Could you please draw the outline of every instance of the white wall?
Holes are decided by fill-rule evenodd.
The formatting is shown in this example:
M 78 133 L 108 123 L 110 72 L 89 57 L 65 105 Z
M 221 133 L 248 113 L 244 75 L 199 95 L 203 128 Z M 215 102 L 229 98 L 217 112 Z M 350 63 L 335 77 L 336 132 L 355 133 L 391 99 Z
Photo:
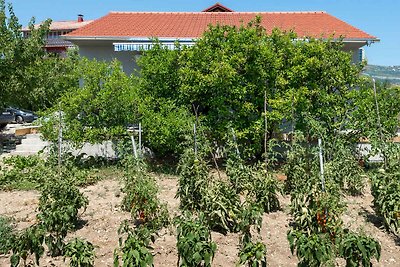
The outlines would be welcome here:
M 96 59 L 99 61 L 107 61 L 109 62 L 115 59 L 119 60 L 122 64 L 124 72 L 129 75 L 139 68 L 138 67 L 135 61 L 135 52 L 123 51 L 125 52 L 115 52 L 113 46 L 112 42 L 106 43 L 101 43 L 99 44 L 86 42 L 84 43 L 75 42 L 79 47 L 79 54 L 89 59 Z
M 359 53 L 359 49 L 366 44 L 364 43 L 366 42 L 356 42 L 352 43 L 345 43 L 343 49 L 343 50 L 347 52 L 351 52 L 352 54 L 352 59 L 353 63 L 358 63 L 360 62 Z
M 94 40 L 92 41 L 72 41 L 79 46 L 79 51 L 80 55 L 86 57 L 90 59 L 96 59 L 100 61 L 111 61 L 114 59 L 118 59 L 122 63 L 123 69 L 128 75 L 132 74 L 136 70 L 138 70 L 138 67 L 135 61 L 135 53 L 137 56 L 140 52 L 132 52 L 128 51 L 118 52 L 114 52 L 113 41 L 108 41 Z M 354 63 L 359 63 L 359 48 L 365 45 L 365 42 L 353 42 L 351 43 L 345 43 L 343 49 L 345 51 L 352 53 L 352 59 Z

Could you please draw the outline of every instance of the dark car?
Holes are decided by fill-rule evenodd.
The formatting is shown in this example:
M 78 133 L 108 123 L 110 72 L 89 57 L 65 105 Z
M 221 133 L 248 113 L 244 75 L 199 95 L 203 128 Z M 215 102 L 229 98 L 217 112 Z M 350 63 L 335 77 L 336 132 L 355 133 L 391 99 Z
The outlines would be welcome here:
M 4 129 L 7 124 L 15 121 L 15 117 L 13 113 L 9 111 L 5 110 L 1 112 L 0 113 L 0 130 Z
M 7 108 L 6 111 L 11 112 L 15 117 L 15 122 L 20 123 L 28 122 L 28 123 L 32 122 L 38 118 L 38 116 L 31 111 L 26 110 L 17 108 L 9 107 L 11 108 Z

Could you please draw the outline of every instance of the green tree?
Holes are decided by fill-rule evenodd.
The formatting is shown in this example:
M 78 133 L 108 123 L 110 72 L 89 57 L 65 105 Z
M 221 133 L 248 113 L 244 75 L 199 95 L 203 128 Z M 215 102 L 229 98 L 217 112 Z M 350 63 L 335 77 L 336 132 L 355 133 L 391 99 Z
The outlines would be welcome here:
M 43 48 L 45 40 L 44 38 L 48 30 L 51 21 L 49 19 L 36 29 L 34 27 L 34 19 L 31 19 L 29 26 L 31 33 L 30 38 L 24 38 L 21 32 L 21 27 L 10 3 L 6 6 L 6 5 L 4 0 L 0 0 L 0 100 L 0 106 L 4 106 L 10 104 L 19 104 L 17 96 L 21 94 L 23 88 L 19 88 L 25 78 L 25 70 L 34 66 L 38 59 L 42 58 L 44 54 Z
M 58 111 L 62 111 L 62 122 L 64 129 L 63 138 L 77 145 L 81 145 L 85 142 L 94 143 L 98 143 L 107 140 L 111 140 L 126 135 L 126 126 L 130 123 L 135 123 L 138 116 L 138 100 L 134 77 L 128 77 L 122 70 L 119 62 L 115 61 L 111 63 L 92 61 L 82 58 L 75 67 L 80 76 L 80 81 L 81 87 L 77 86 L 65 92 L 59 100 L 59 103 L 49 110 L 49 115 L 51 119 L 43 122 L 43 128 L 42 132 L 46 139 L 53 140 L 57 139 L 59 120 L 59 115 Z
M 192 112 L 196 110 L 209 129 L 210 138 L 224 144 L 228 128 L 233 127 L 238 137 L 239 145 L 250 156 L 261 155 L 264 133 L 264 114 L 267 118 L 267 138 L 271 138 L 273 134 L 281 131 L 281 127 L 286 123 L 296 130 L 304 131 L 309 138 L 321 135 L 323 131 L 334 135 L 343 125 L 351 111 L 355 109 L 351 92 L 358 84 L 360 66 L 351 63 L 351 54 L 341 51 L 342 41 L 309 39 L 299 41 L 294 31 L 285 32 L 275 29 L 269 34 L 260 24 L 260 18 L 240 27 L 215 25 L 209 28 L 193 47 L 180 47 L 170 52 L 158 45 L 144 54 L 141 60 L 141 87 L 156 101 L 170 100 Z M 264 111 L 265 99 L 267 108 L 266 115 Z

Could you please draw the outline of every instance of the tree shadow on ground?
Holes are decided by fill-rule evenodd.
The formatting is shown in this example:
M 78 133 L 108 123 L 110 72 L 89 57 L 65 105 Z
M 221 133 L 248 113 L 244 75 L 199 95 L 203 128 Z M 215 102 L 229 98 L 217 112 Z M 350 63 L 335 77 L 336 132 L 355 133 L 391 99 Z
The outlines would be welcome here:
M 78 219 L 75 229 L 75 231 L 82 229 L 88 224 L 88 220 Z

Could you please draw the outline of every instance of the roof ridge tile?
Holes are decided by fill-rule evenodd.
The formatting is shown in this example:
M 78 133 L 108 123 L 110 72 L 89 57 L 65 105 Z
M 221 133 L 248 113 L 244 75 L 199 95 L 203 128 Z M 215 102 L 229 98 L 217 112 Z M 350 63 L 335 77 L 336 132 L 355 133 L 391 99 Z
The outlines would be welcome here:
M 239 14 L 261 14 L 259 13 L 266 14 L 329 14 L 325 11 L 259 11 L 237 12 L 175 12 L 171 11 L 167 12 L 155 11 L 111 11 L 107 14 L 174 14 L 178 15 L 183 14 L 187 15 L 190 14 L 203 15 L 208 16 L 206 15 L 220 14 L 233 16 L 237 16 Z

